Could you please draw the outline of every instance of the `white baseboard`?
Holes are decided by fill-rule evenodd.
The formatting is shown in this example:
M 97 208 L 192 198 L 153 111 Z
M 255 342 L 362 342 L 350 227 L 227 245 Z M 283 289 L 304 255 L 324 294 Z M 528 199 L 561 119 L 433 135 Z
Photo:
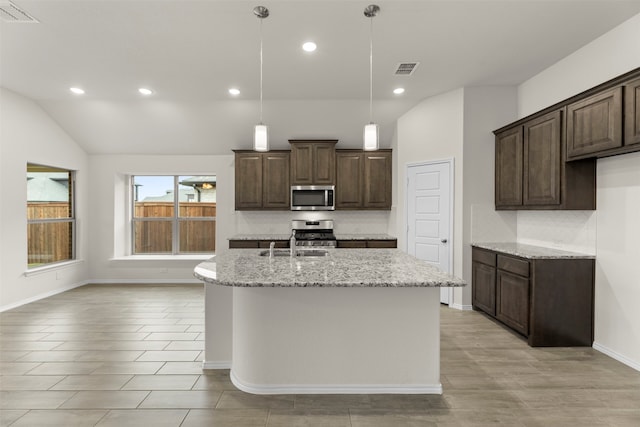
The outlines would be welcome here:
M 442 394 L 442 384 L 413 384 L 409 385 L 397 384 L 364 384 L 360 385 L 352 384 L 327 384 L 309 385 L 305 384 L 269 385 L 261 385 L 249 384 L 239 379 L 235 374 L 231 369 L 230 378 L 233 384 L 239 389 L 245 392 L 260 395 L 283 394 Z
M 473 306 L 471 305 L 465 305 L 453 303 L 448 306 L 451 308 L 465 311 L 469 311 L 473 310 Z
M 596 342 L 593 343 L 593 348 L 598 351 L 605 354 L 610 357 L 640 372 L 640 363 L 620 354 L 615 351 L 608 348 Z
M 203 282 L 199 280 L 194 278 L 195 279 L 94 279 L 86 282 L 93 284 L 203 284 Z
M 204 370 L 214 370 L 227 369 L 231 369 L 231 361 L 203 361 L 202 368 Z
M 2 312 L 33 302 L 67 291 L 82 286 L 92 282 L 86 281 L 82 281 L 76 283 L 64 286 L 51 291 L 40 294 L 9 304 L 0 307 L 0 312 Z

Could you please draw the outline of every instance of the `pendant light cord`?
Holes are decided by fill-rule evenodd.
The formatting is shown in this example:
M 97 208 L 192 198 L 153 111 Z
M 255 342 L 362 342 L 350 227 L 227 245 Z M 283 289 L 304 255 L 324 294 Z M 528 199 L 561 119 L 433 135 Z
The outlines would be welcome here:
M 260 19 L 260 124 L 264 123 L 263 122 L 263 36 L 262 29 L 263 19 Z
M 370 116 L 370 123 L 373 123 L 372 116 L 372 108 L 373 86 L 373 16 L 371 16 L 370 19 L 370 62 L 370 89 L 370 104 L 369 108 Z

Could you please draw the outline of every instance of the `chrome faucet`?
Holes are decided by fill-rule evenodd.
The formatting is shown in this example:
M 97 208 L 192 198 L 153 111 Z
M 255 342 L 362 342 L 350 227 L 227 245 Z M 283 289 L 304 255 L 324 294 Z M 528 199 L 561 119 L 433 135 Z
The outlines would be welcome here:
M 290 255 L 291 257 L 295 257 L 296 255 L 296 245 L 295 230 L 292 230 L 292 233 L 290 239 Z
M 270 244 L 269 249 L 269 258 L 272 259 L 274 255 L 275 242 L 273 240 Z

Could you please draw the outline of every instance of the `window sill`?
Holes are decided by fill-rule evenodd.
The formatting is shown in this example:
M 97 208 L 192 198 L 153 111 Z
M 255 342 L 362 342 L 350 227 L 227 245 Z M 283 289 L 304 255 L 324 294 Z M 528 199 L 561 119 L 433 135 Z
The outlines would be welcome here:
M 172 264 L 185 264 L 185 266 L 192 265 L 193 262 L 200 262 L 211 259 L 216 254 L 186 254 L 182 255 L 133 255 L 109 258 L 109 262 L 116 265 L 126 265 L 130 266 L 135 263 L 142 264 L 160 264 L 165 265 L 169 263 Z
M 110 261 L 139 261 L 158 260 L 162 261 L 173 260 L 187 260 L 185 261 L 206 260 L 212 258 L 216 254 L 186 254 L 182 255 L 133 255 L 117 257 L 110 258 Z
M 85 262 L 82 260 L 69 260 L 71 261 L 66 261 L 42 266 L 29 269 L 24 272 L 24 276 L 28 277 L 29 276 L 36 275 L 48 272 L 66 268 Z

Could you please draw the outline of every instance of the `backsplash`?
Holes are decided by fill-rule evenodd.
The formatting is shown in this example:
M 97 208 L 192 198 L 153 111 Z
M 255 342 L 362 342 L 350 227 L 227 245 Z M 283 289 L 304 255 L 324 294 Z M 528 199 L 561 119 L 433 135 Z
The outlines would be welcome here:
M 596 211 L 518 211 L 517 218 L 517 242 L 519 243 L 550 247 L 564 250 L 596 255 Z
M 291 220 L 296 219 L 312 220 L 321 219 L 334 219 L 334 233 L 341 234 L 375 234 L 388 233 L 389 211 L 344 211 L 322 212 L 303 212 L 279 211 L 275 212 L 265 211 L 254 212 L 250 211 L 237 211 L 235 215 L 236 229 L 234 234 L 288 234 L 291 230 Z

